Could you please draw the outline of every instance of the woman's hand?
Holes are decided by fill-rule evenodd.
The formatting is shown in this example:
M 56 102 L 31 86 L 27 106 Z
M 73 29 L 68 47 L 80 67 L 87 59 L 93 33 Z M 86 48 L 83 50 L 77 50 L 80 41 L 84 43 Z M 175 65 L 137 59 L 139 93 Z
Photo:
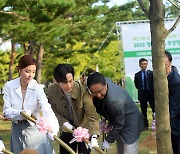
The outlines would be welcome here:
M 0 120 L 6 121 L 10 121 L 11 120 L 7 118 L 2 115 L 0 115 Z

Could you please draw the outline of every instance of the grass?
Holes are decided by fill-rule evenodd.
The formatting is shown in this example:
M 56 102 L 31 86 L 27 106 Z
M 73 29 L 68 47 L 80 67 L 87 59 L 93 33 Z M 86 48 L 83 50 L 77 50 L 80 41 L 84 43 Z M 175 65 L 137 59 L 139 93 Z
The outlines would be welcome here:
M 0 119 L 0 135 L 5 145 L 6 149 L 10 150 L 9 149 L 10 138 L 11 122 L 7 121 L 1 121 Z M 155 148 L 149 147 L 151 148 L 144 146 L 143 147 L 143 142 L 145 142 L 145 140 L 152 132 L 150 128 L 148 129 L 150 130 L 144 131 L 142 132 L 139 140 L 139 152 L 137 153 L 142 154 L 156 154 L 157 152 L 156 153 L 156 148 L 154 147 Z M 110 148 L 107 152 L 107 154 L 115 154 L 116 152 L 116 147 L 115 143 L 113 144 L 111 144 Z M 150 125 L 148 126 L 151 126 L 152 119 L 151 112 L 150 108 L 148 108 L 148 118 L 150 122 Z M 56 153 L 59 153 L 59 147 L 57 142 L 53 142 L 54 150 L 55 148 Z M 96 154 L 96 152 L 94 151 L 90 152 L 93 154 Z M 3 113 L 1 112 L 0 112 L 1 115 Z M 1 111 L 2 111 L 1 107 L 0 110 Z M 103 140 L 99 141 L 102 142 L 102 141 Z M 138 106 L 139 108 L 139 105 Z

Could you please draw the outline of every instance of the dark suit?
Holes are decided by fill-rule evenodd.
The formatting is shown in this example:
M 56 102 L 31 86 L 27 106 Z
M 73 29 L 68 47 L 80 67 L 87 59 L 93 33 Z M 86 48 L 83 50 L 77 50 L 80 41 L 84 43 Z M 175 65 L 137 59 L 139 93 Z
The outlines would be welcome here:
M 139 137 L 142 130 L 144 130 L 144 118 L 142 114 L 139 111 L 136 105 L 132 99 L 126 91 L 119 86 L 115 84 L 110 80 L 106 79 L 108 90 L 107 88 L 107 93 L 103 100 L 99 100 L 96 98 L 93 99 L 93 102 L 96 108 L 96 111 L 106 119 L 112 124 L 113 128 L 108 134 L 107 138 L 105 139 L 109 142 L 112 143 L 119 137 L 121 137 L 124 144 L 131 144 L 138 140 Z
M 147 83 L 147 90 L 144 90 L 143 81 L 142 76 L 143 78 L 142 71 L 139 71 L 139 72 L 135 74 L 134 82 L 136 87 L 138 90 L 138 100 L 140 101 L 141 107 L 141 111 L 145 118 L 147 119 L 147 102 L 149 102 L 151 108 L 153 113 L 155 112 L 155 107 L 154 94 L 153 77 L 153 72 L 149 70 L 146 71 Z
M 168 78 L 169 97 L 169 102 L 170 120 L 171 129 L 172 139 L 172 145 L 174 153 L 175 154 L 180 154 L 180 76 L 174 68 L 173 67 L 170 73 L 167 78 Z

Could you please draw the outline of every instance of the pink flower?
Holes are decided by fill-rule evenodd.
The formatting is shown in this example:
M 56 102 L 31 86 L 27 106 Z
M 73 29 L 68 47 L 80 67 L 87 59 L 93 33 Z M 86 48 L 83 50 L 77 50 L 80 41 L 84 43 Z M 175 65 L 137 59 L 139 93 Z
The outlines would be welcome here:
M 89 130 L 85 128 L 79 127 L 78 128 L 74 130 L 73 134 L 74 138 L 69 142 L 70 144 L 76 141 L 77 142 L 82 142 L 84 138 L 85 139 L 89 139 L 89 133 L 88 132 Z
M 48 133 L 46 132 L 51 131 L 51 127 L 50 127 L 46 118 L 42 117 L 40 117 L 40 118 L 36 120 L 36 124 L 40 132 L 44 133 Z
M 104 119 L 99 122 L 100 132 L 108 133 L 111 129 L 112 131 L 112 125 L 108 122 L 107 124 Z

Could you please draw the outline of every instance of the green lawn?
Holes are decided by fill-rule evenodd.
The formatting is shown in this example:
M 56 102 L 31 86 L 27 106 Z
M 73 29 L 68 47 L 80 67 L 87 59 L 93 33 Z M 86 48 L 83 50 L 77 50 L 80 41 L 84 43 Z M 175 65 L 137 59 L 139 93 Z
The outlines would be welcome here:
M 148 141 L 146 141 L 146 139 L 152 132 L 150 128 L 148 129 L 150 130 L 142 132 L 139 140 L 139 154 L 156 154 L 156 150 L 155 147 L 151 147 L 143 146 L 144 145 L 143 142 L 146 142 L 147 145 L 148 143 Z M 11 126 L 11 122 L 8 122 L 0 121 L 0 136 L 1 136 L 7 150 L 8 149 L 9 149 L 10 132 Z M 109 150 L 108 149 L 107 154 L 115 154 L 116 152 L 116 148 L 115 144 L 111 144 L 111 146 Z M 54 144 L 54 148 L 57 154 L 58 152 L 59 154 L 59 148 L 57 142 L 54 141 L 53 146 Z M 150 108 L 148 108 L 148 117 L 150 122 L 150 126 L 151 126 L 152 118 Z M 92 154 L 94 154 L 97 152 L 93 151 L 92 150 Z M 0 111 L 2 111 L 2 109 L 0 109 Z M 2 112 L 0 112 L 1 115 L 2 113 Z M 100 142 L 102 142 L 101 140 Z

